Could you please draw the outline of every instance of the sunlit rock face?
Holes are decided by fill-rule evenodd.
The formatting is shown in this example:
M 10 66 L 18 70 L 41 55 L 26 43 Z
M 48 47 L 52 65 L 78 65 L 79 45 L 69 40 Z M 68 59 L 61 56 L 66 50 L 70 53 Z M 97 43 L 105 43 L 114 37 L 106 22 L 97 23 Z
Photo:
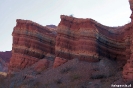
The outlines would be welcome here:
M 17 70 L 26 68 L 26 67 L 30 66 L 39 60 L 39 59 L 43 59 L 43 58 L 52 60 L 54 59 L 55 51 L 54 45 L 55 47 L 55 40 L 56 34 L 54 33 L 55 31 L 46 27 L 40 25 L 34 22 L 27 20 L 22 20 L 18 19 L 17 22 L 16 26 L 15 26 L 12 34 L 13 38 L 13 42 L 12 55 L 10 62 L 10 69 L 13 70 Z
M 103 58 L 122 60 L 126 60 L 126 56 L 125 51 L 126 50 L 124 38 L 124 27 L 110 27 L 104 26 L 97 22 L 91 19 L 86 19 L 78 18 L 62 15 L 61 16 L 61 21 L 58 26 L 57 31 L 56 43 L 55 48 L 55 56 L 56 56 L 58 60 L 55 59 L 54 67 L 55 66 L 56 68 L 56 62 L 62 64 L 60 63 L 65 63 L 60 59 L 61 61 L 59 61 L 59 58 L 69 60 L 76 58 L 80 59 L 79 60 L 91 62 L 97 62 L 101 60 Z

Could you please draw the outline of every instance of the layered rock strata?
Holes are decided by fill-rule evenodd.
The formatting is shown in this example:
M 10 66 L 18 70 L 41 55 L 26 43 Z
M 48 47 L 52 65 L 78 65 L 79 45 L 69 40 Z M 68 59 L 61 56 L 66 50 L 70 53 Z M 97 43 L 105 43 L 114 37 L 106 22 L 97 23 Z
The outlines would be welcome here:
M 129 23 L 123 26 L 117 27 L 111 27 L 105 26 L 99 23 L 92 19 L 87 19 L 77 18 L 70 16 L 61 15 L 61 20 L 58 26 L 58 27 L 53 26 L 49 25 L 46 27 L 40 25 L 34 22 L 26 20 L 17 20 L 17 24 L 14 28 L 12 35 L 13 35 L 13 41 L 12 56 L 10 62 L 10 69 L 13 70 L 19 69 L 23 69 L 35 63 L 36 62 L 38 62 L 34 69 L 37 71 L 41 71 L 44 69 L 48 68 L 49 64 L 49 60 L 54 60 L 54 62 L 53 67 L 57 67 L 63 64 L 72 59 L 76 58 L 82 61 L 93 62 L 97 62 L 104 58 L 105 59 L 110 59 L 116 61 L 119 65 L 120 70 L 123 70 L 123 77 L 126 81 L 127 80 L 133 79 L 133 43 L 132 45 L 133 39 L 133 13 L 132 13 L 130 17 L 131 19 L 131 23 Z M 133 11 L 133 0 L 129 0 L 131 10 Z M 44 59 L 42 60 L 39 59 Z
M 25 68 L 33 64 L 39 60 L 45 58 L 53 60 L 54 58 L 55 52 L 55 39 L 56 35 L 53 30 L 50 30 L 46 27 L 40 25 L 34 22 L 27 20 L 22 20 L 18 19 L 17 21 L 17 25 L 15 26 L 12 34 L 13 38 L 13 42 L 12 55 L 10 62 L 10 69 L 12 70 L 16 70 Z
M 57 31 L 58 34 L 56 38 L 55 55 L 58 58 L 55 58 L 54 68 L 55 67 L 57 66 L 56 62 L 57 64 L 58 62 L 58 66 L 69 60 L 76 58 L 77 58 L 80 60 L 91 62 L 96 62 L 103 58 L 123 60 L 127 60 L 125 58 L 126 56 L 125 51 L 126 49 L 124 39 L 124 27 L 109 27 L 102 25 L 99 23 L 91 19 L 83 19 L 66 16 L 62 15 L 61 17 L 61 21 L 58 26 Z M 121 29 L 123 30 L 118 30 Z M 60 60 L 59 59 L 60 57 Z M 60 61 L 60 64 L 59 63 Z

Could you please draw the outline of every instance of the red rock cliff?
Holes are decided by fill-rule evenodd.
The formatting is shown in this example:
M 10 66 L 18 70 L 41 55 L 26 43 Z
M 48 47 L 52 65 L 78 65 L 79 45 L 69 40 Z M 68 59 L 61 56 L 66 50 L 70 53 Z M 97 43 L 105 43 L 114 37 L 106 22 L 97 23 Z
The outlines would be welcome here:
M 124 40 L 124 28 L 122 27 L 110 27 L 104 26 L 91 19 L 84 19 L 61 15 L 61 21 L 58 26 L 57 31 L 58 34 L 56 38 L 55 54 L 56 56 L 54 64 L 54 67 L 56 67 L 72 59 L 77 58 L 80 60 L 92 62 L 98 61 L 102 58 L 108 58 L 115 59 L 126 60 L 126 56 L 125 51 L 126 50 Z M 120 30 L 121 29 L 123 30 Z
M 128 28 L 126 28 L 125 37 L 125 39 L 127 47 L 127 57 L 128 59 L 126 64 L 123 68 L 123 78 L 126 80 L 132 80 L 133 78 L 133 0 L 129 0 L 130 8 L 132 12 L 132 13 L 130 17 L 131 18 L 131 22 Z
M 10 62 L 10 68 L 13 70 L 22 69 L 31 65 L 38 61 L 39 59 L 48 58 L 52 58 L 53 60 L 54 56 L 55 52 L 54 53 L 55 49 L 54 47 L 55 45 L 55 39 L 56 35 L 54 34 L 52 30 L 50 30 L 46 27 L 40 25 L 34 22 L 26 20 L 19 20 L 21 19 L 17 20 L 17 24 L 14 28 L 12 35 L 13 35 L 13 41 L 12 56 Z
M 72 59 L 77 58 L 82 61 L 93 62 L 97 62 L 104 58 L 105 59 L 107 59 L 116 60 L 122 69 L 123 66 L 123 78 L 127 80 L 132 79 L 133 79 L 133 48 L 133 43 L 132 45 L 133 37 L 133 14 L 131 14 L 131 23 L 129 23 L 123 26 L 119 27 L 111 27 L 105 26 L 99 23 L 92 19 L 86 19 L 78 18 L 62 15 L 60 16 L 61 20 L 56 30 L 52 28 L 48 28 L 27 20 L 17 20 L 17 24 L 14 28 L 14 30 L 12 34 L 13 36 L 13 41 L 12 56 L 10 62 L 10 66 L 12 70 L 25 68 L 33 64 L 39 60 L 45 58 L 46 60 L 41 60 L 40 60 L 35 68 L 37 70 L 42 66 L 48 67 L 48 63 L 49 63 L 47 60 L 50 59 L 54 60 L 54 62 L 53 67 L 57 67 Z M 133 12 L 133 0 L 129 0 L 131 9 Z M 55 56 L 55 60 L 54 59 Z

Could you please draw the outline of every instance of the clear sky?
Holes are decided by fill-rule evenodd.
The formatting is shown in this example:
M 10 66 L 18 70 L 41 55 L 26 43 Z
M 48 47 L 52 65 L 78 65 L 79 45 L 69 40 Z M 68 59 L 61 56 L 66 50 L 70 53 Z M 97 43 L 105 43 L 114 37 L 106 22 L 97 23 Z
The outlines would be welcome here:
M 0 0 L 0 51 L 7 51 L 12 49 L 12 34 L 13 28 L 16 24 L 16 19 L 22 19 L 31 20 L 45 26 L 46 25 L 52 24 L 57 25 L 60 21 L 60 15 L 69 15 L 73 14 L 75 16 L 73 17 L 82 18 L 91 18 L 101 23 L 102 24 L 109 26 L 121 26 L 129 22 L 130 22 L 130 18 L 131 11 L 129 5 L 128 0 Z

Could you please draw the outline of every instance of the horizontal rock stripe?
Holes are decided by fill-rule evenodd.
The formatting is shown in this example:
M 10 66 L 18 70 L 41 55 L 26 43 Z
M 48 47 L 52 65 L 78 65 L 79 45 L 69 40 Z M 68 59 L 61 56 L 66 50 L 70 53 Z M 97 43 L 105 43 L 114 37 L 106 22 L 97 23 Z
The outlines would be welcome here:
M 12 55 L 10 62 L 10 66 L 12 70 L 15 69 L 23 69 L 33 64 L 39 60 L 39 59 L 48 58 L 46 59 L 50 58 L 54 58 L 55 52 L 55 40 L 56 36 L 51 29 L 48 28 L 40 25 L 34 22 L 27 20 L 19 20 L 21 19 L 17 20 L 17 25 L 15 26 L 12 34 L 13 38 L 13 42 Z M 51 59 L 49 60 L 53 60 L 55 59 Z

